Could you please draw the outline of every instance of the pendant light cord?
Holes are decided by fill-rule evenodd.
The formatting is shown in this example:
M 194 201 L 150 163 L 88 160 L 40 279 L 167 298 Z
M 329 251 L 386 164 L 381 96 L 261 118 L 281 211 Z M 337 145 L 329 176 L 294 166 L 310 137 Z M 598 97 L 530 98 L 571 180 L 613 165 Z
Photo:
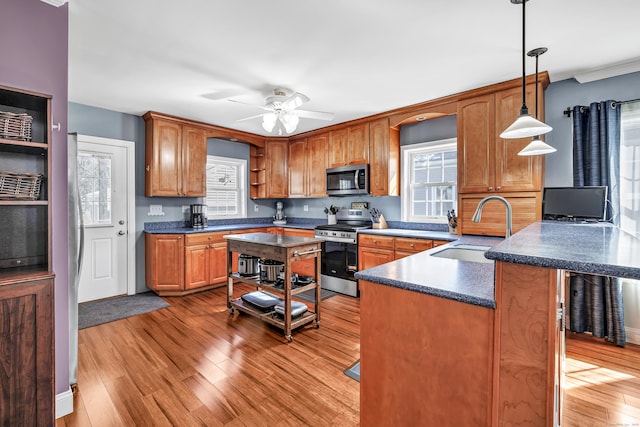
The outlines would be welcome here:
M 526 80 L 525 57 L 525 53 L 526 45 L 525 41 L 526 31 L 526 24 L 525 15 L 526 17 L 525 6 L 527 0 L 522 0 L 522 105 L 520 115 L 524 115 L 528 114 L 528 108 L 526 104 Z

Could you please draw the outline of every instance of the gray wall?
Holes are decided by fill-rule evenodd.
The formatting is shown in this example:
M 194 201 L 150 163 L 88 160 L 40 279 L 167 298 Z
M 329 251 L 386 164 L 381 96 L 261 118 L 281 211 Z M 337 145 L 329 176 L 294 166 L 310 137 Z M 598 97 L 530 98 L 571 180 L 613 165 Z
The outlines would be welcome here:
M 545 186 L 573 186 L 572 173 L 572 119 L 566 117 L 562 112 L 567 108 L 576 105 L 588 105 L 592 102 L 612 99 L 622 101 L 640 98 L 640 72 L 634 73 L 582 84 L 573 79 L 569 79 L 553 83 L 548 87 L 545 93 L 545 122 L 554 128 L 545 138 L 546 142 L 554 147 L 559 151 L 546 156 Z

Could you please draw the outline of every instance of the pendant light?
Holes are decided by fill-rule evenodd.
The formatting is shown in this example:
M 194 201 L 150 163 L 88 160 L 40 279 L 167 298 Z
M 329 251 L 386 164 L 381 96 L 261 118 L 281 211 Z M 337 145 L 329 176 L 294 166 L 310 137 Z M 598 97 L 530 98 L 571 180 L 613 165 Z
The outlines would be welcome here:
M 555 148 L 545 143 L 540 137 L 540 135 L 535 135 L 530 143 L 517 154 L 522 156 L 545 155 L 557 151 Z M 544 47 L 540 47 L 527 52 L 528 57 L 536 57 L 536 77 L 535 86 L 536 90 L 535 97 L 535 114 L 537 119 L 538 111 L 538 60 L 539 56 L 545 53 L 548 49 Z
M 544 123 L 539 121 L 530 115 L 526 103 L 526 86 L 525 63 L 525 46 L 526 22 L 525 5 L 528 0 L 510 0 L 512 4 L 522 4 L 522 105 L 519 116 L 514 123 L 501 133 L 499 137 L 506 139 L 514 139 L 528 137 L 547 133 L 553 129 Z

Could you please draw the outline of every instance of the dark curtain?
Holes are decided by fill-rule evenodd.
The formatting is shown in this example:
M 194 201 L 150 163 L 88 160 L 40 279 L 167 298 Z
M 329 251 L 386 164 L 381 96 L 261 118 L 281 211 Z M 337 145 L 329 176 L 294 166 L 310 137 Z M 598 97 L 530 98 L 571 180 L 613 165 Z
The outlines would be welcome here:
M 617 213 L 620 207 L 619 192 L 620 107 L 615 101 L 593 102 L 589 107 L 576 105 L 573 109 L 573 176 L 574 186 L 608 186 L 608 194 L 607 219 L 616 225 L 620 224 Z M 619 346 L 624 346 L 626 342 L 621 282 L 618 278 L 575 273 L 570 278 L 570 330 L 579 333 L 590 331 L 596 338 L 605 338 Z

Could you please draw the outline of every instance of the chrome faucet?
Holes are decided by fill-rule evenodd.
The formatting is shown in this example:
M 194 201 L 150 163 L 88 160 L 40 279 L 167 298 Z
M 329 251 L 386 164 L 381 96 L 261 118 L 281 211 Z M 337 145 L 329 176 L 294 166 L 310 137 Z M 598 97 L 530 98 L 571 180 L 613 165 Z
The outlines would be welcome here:
M 493 200 L 497 200 L 502 202 L 506 207 L 506 233 L 505 238 L 511 237 L 512 232 L 512 208 L 509 202 L 504 198 L 500 196 L 489 196 L 484 198 L 480 201 L 472 218 L 472 222 L 480 222 L 482 209 L 484 205 L 487 201 Z

